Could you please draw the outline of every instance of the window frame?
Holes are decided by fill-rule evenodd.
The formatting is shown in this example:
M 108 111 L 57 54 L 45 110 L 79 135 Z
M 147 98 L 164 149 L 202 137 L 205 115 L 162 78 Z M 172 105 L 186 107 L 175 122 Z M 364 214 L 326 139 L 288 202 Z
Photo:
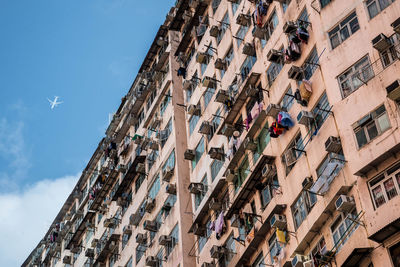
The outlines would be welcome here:
M 356 11 L 354 10 L 348 15 L 334 26 L 331 30 L 328 31 L 328 36 L 330 41 L 331 49 L 333 50 L 354 34 L 360 29 L 360 25 L 358 19 Z M 333 38 L 336 37 L 337 39 L 337 43 L 333 43 Z M 347 31 L 347 37 L 343 34 Z M 353 26 L 350 24 L 355 23 Z M 352 29 L 354 25 L 355 29 Z

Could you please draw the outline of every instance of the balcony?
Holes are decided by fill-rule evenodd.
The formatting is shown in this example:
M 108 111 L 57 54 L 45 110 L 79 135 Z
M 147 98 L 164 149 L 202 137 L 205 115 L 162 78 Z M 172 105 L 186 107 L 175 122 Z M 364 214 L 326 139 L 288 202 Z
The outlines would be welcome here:
M 112 228 L 108 229 L 110 230 L 106 230 L 100 239 L 96 246 L 96 259 L 94 263 L 94 265 L 101 262 L 102 263 L 106 260 L 108 256 L 118 249 L 118 242 L 120 238 L 120 234 L 116 233 L 116 231 Z
M 137 170 L 137 165 L 141 163 L 142 165 L 145 161 L 146 157 L 146 151 L 141 151 L 140 154 L 136 154 L 136 155 L 133 161 L 130 165 L 127 172 L 122 179 L 121 183 L 119 185 L 116 190 L 114 196 L 113 194 L 112 200 L 115 201 L 120 197 L 121 197 L 124 192 L 128 189 L 139 173 Z
M 226 213 L 225 218 L 230 219 L 233 214 L 238 214 L 239 212 L 249 200 L 254 193 L 256 192 L 255 185 L 260 182 L 261 172 L 265 164 L 274 164 L 275 157 L 268 156 L 262 155 L 258 160 L 256 164 L 252 168 L 251 173 L 246 179 L 241 186 L 232 203 Z
M 95 215 L 96 213 L 92 211 L 87 211 L 85 215 L 86 216 L 82 216 L 78 219 L 75 222 L 72 229 L 73 229 L 74 233 L 70 232 L 73 234 L 68 238 L 69 241 L 65 243 L 65 247 L 66 249 L 70 249 L 72 245 L 77 245 L 82 235 L 85 231 L 86 227 L 87 229 L 86 223 L 91 221 Z
M 313 240 L 322 230 L 324 226 L 326 221 L 330 218 L 331 214 L 336 210 L 335 203 L 339 195 L 345 195 L 352 189 L 352 185 L 345 176 L 349 176 L 344 174 L 343 168 L 336 177 L 332 181 L 328 186 L 327 190 L 324 194 L 323 198 L 318 200 L 311 210 L 306 219 L 305 219 L 297 230 L 297 238 L 298 242 L 292 254 L 292 258 L 297 254 L 303 255 L 306 249 L 308 249 L 310 244 Z M 312 191 L 313 187 L 309 190 Z
M 111 172 L 106 176 L 104 181 L 99 181 L 104 174 L 100 174 L 97 179 L 95 186 L 95 188 L 97 184 L 100 185 L 99 189 L 95 190 L 95 198 L 89 201 L 88 209 L 93 211 L 97 211 L 103 202 L 104 199 L 107 195 L 112 186 L 117 178 L 118 174 L 118 172 L 115 168 L 109 171 Z
M 159 71 L 160 70 L 162 69 L 165 63 L 165 62 L 169 55 L 171 46 L 170 45 L 168 40 L 163 40 L 159 39 L 158 41 L 161 45 L 161 47 L 158 53 L 155 64 L 155 70 Z
M 219 195 L 226 184 L 226 180 L 220 176 L 218 177 L 220 178 L 217 177 L 212 184 L 208 186 L 208 190 L 201 203 L 194 215 L 194 219 L 192 225 L 189 230 L 189 233 L 192 233 L 194 228 L 196 224 L 202 224 L 202 221 L 204 217 L 208 215 L 209 209 L 209 205 L 211 200 Z
M 117 143 L 121 143 L 121 142 L 124 138 L 129 128 L 137 122 L 137 117 L 135 117 L 135 115 L 131 113 L 128 113 L 125 118 L 121 126 L 117 131 L 117 133 L 115 141 Z
M 243 107 L 247 98 L 248 98 L 247 93 L 245 89 L 252 85 L 254 86 L 261 76 L 260 73 L 252 72 L 248 74 L 246 79 L 240 85 L 239 93 L 235 96 L 231 109 L 226 113 L 224 120 L 221 126 L 218 131 L 218 134 L 222 134 L 222 129 L 223 129 L 225 125 L 233 124 L 233 123 L 240 111 Z

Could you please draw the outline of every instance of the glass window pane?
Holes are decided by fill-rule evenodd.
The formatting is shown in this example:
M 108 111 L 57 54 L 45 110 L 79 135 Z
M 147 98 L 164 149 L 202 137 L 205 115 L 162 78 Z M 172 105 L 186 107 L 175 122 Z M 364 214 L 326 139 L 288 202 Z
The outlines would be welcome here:
M 346 26 L 340 30 L 340 34 L 341 38 L 342 41 L 346 40 L 350 35 L 348 29 L 348 27 Z
M 377 120 L 377 122 L 381 131 L 382 132 L 383 132 L 389 128 L 390 126 L 390 125 L 387 113 L 383 114 L 385 115 L 380 116 Z
M 372 122 L 372 123 L 366 126 L 368 134 L 370 140 L 374 139 L 377 135 L 378 137 L 378 130 L 377 130 L 375 122 Z
M 366 137 L 363 129 L 360 129 L 356 132 L 355 133 L 358 145 L 359 149 L 360 148 L 366 144 L 367 144 L 367 139 Z
M 372 190 L 373 198 L 375 202 L 377 208 L 386 202 L 384 197 L 382 188 L 380 185 L 373 189 Z
M 378 9 L 376 2 L 375 1 L 370 5 L 368 7 L 368 11 L 370 19 L 374 18 L 379 12 Z
M 384 182 L 384 185 L 387 196 L 389 200 L 396 196 L 397 196 L 397 190 L 396 190 L 394 182 L 392 178 L 390 178 L 390 179 Z

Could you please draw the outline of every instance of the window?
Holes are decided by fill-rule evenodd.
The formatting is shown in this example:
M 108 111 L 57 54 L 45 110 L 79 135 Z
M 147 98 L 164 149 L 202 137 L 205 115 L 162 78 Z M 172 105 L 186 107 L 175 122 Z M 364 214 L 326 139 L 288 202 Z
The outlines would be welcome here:
M 212 181 L 214 181 L 219 172 L 223 165 L 223 162 L 219 160 L 214 160 L 211 164 L 211 177 Z
M 160 133 L 161 148 L 162 146 L 163 148 L 173 130 L 172 127 L 172 119 L 171 117 L 167 124 L 165 128 Z
M 275 10 L 274 10 L 272 14 L 268 20 L 265 25 L 266 32 L 265 37 L 266 41 L 268 41 L 276 28 L 279 22 L 278 17 Z
M 236 193 L 247 177 L 250 173 L 249 162 L 247 155 L 244 160 L 242 162 L 239 168 L 239 173 L 237 177 L 234 182 L 235 192 Z
M 384 105 L 382 105 L 374 111 L 364 117 L 353 125 L 354 131 L 359 149 L 381 134 L 385 131 L 390 128 L 390 124 L 388 116 Z
M 370 181 L 368 183 L 369 188 L 373 203 L 375 208 L 379 208 L 379 207 L 395 197 L 400 194 L 400 164 L 398 163 L 392 167 L 391 167 Z
M 242 81 L 243 82 L 247 78 L 251 71 L 253 67 L 257 60 L 258 59 L 254 56 L 247 56 L 242 65 L 240 68 L 240 73 Z
M 279 184 L 277 176 L 275 175 L 265 186 L 264 188 L 260 190 L 260 199 L 262 207 L 265 208 L 270 202 L 277 192 L 276 190 L 279 186 Z
M 262 251 L 257 257 L 256 259 L 251 266 L 252 267 L 261 267 L 266 266 L 266 265 L 264 261 L 264 257 Z
M 173 150 L 168 157 L 162 168 L 163 172 L 167 167 L 171 167 L 169 168 L 173 169 L 175 168 L 175 154 L 174 150 Z
M 352 13 L 346 18 L 342 21 L 328 33 L 330 40 L 331 45 L 333 49 L 343 42 L 353 34 L 360 29 L 360 28 L 356 14 L 355 10 L 353 13 Z
M 193 132 L 199 120 L 199 116 L 195 115 L 192 115 L 189 120 L 189 134 L 190 136 Z
M 128 261 L 126 265 L 124 266 L 127 267 L 132 267 L 133 265 L 132 266 L 133 262 L 132 256 Z
M 179 226 L 177 223 L 171 232 L 170 235 L 172 239 L 172 242 L 170 246 L 167 246 L 166 250 L 166 256 L 168 257 L 171 253 L 176 245 L 178 244 L 179 240 Z
M 223 18 L 221 23 L 220 30 L 217 36 L 217 43 L 218 45 L 221 41 L 226 31 L 229 27 L 229 16 L 228 12 L 226 12 Z
M 299 21 L 308 22 L 309 22 L 309 16 L 306 8 L 304 8 L 304 9 L 301 13 L 298 18 Z
M 260 133 L 257 138 L 258 144 L 258 152 L 261 154 L 267 146 L 270 140 L 270 137 L 268 129 L 268 122 L 267 122 L 262 129 Z
M 216 90 L 215 88 L 207 88 L 207 90 L 205 92 L 203 97 L 204 101 L 204 108 L 206 109 L 212 98 Z M 215 80 L 215 77 L 214 78 Z
M 200 141 L 196 147 L 195 152 L 195 157 L 192 161 L 192 170 L 194 169 L 202 156 L 205 150 L 204 140 L 203 136 Z
M 233 46 L 231 45 L 225 57 L 226 65 L 227 63 L 227 68 L 229 67 L 234 57 Z
M 305 61 L 302 67 L 304 71 L 304 79 L 309 80 L 312 76 L 314 72 L 317 68 L 318 67 L 317 65 L 319 61 L 317 51 L 315 46 Z
M 146 247 L 143 245 L 138 245 L 136 248 L 136 263 L 137 265 L 140 261 L 146 250 Z
M 238 0 L 238 1 L 235 2 L 237 3 L 232 2 L 232 11 L 233 15 L 235 15 L 237 10 L 238 10 L 239 5 L 241 4 L 242 0 Z
M 332 0 L 318 0 L 320 1 L 321 9 L 328 5 Z
M 292 141 L 284 152 L 282 156 L 282 162 L 284 165 L 286 169 L 286 175 L 289 173 L 295 164 L 297 160 L 301 156 L 303 152 L 302 151 L 304 148 L 302 137 L 300 132 L 299 132 Z
M 140 188 L 141 185 L 145 179 L 145 175 L 144 174 L 140 174 L 138 178 L 136 179 L 135 184 L 135 192 L 137 193 Z
M 356 209 L 352 209 L 354 210 L 345 216 L 342 212 L 331 226 L 331 230 L 334 243 L 334 248 L 336 248 L 336 251 L 339 251 L 347 240 L 348 240 L 351 235 L 358 226 L 358 223 L 354 220 L 357 220 L 357 214 Z
M 221 2 L 221 0 L 213 0 L 212 3 L 212 8 L 214 15 L 219 6 Z
M 163 249 L 160 249 L 156 255 L 157 261 L 159 263 L 155 266 L 159 267 L 162 267 L 163 265 L 164 256 L 163 255 Z
M 210 230 L 211 222 L 210 218 L 208 218 L 205 224 L 206 230 L 206 235 L 204 236 L 199 236 L 198 239 L 199 255 L 200 253 L 207 242 L 212 233 L 212 230 Z
M 237 39 L 236 37 L 237 46 L 239 47 L 244 39 L 249 28 L 248 26 L 243 26 L 242 24 L 236 34 Z
M 393 35 L 389 37 L 389 40 L 393 46 L 382 52 L 380 52 L 380 57 L 384 68 L 388 67 L 390 65 L 399 58 L 400 58 L 400 51 L 397 51 L 399 46 L 400 46 L 400 35 L 396 34 L 393 34 Z
M 283 57 L 281 57 L 279 61 L 280 62 L 271 62 L 267 70 L 267 77 L 269 86 L 271 86 L 274 80 L 276 79 L 283 67 Z
M 122 237 L 122 250 L 124 249 L 128 242 L 131 236 L 131 234 L 123 234 Z
M 201 181 L 201 182 L 204 186 L 205 190 L 194 195 L 195 205 L 195 210 L 197 210 L 206 194 L 207 190 L 208 181 L 207 179 L 207 175 L 206 173 Z
M 170 194 L 169 196 L 168 194 L 167 200 L 166 198 L 165 204 L 169 204 L 171 208 L 172 210 L 172 208 L 175 204 L 177 199 L 177 196 L 172 194 Z M 170 213 L 170 209 L 167 208 L 163 210 L 163 213 L 165 219 Z
M 158 150 L 154 150 L 148 155 L 147 160 L 148 166 L 148 170 L 150 170 L 154 164 L 159 154 L 159 151 Z
M 218 259 L 219 265 L 219 266 L 223 266 L 225 267 L 229 266 L 229 264 L 234 256 L 235 256 L 236 251 L 235 246 L 235 241 L 232 233 L 227 239 L 225 246 L 226 247 L 228 251 L 227 255 L 225 255 L 221 257 Z
M 311 112 L 314 114 L 314 126 L 318 129 L 320 129 L 322 125 L 329 115 L 331 113 L 329 112 L 331 108 L 327 97 L 326 92 L 324 92 L 318 102 L 312 110 Z
M 168 90 L 165 97 L 164 98 L 160 106 L 160 116 L 162 117 L 171 100 L 170 91 L 171 90 Z
M 304 221 L 313 207 L 317 200 L 317 199 L 316 195 L 308 191 L 301 191 L 300 195 L 296 201 L 294 203 L 291 208 L 293 219 L 295 224 L 295 228 L 298 229 L 303 221 Z
M 291 88 L 289 86 L 289 88 L 285 93 L 285 94 L 282 99 L 279 105 L 284 109 L 287 111 L 289 111 L 292 106 L 294 102 L 293 92 Z M 291 95 L 293 96 L 288 96 Z
M 365 2 L 368 12 L 370 19 L 374 18 L 377 15 L 383 10 L 387 7 L 392 3 L 395 1 L 393 0 L 367 0 Z
M 160 189 L 160 179 L 159 174 L 158 174 L 149 191 L 148 195 L 151 199 L 155 199 Z
M 208 48 L 206 52 L 209 56 L 206 58 L 206 62 L 205 63 L 201 63 L 200 66 L 201 71 L 201 75 L 205 75 L 204 74 L 208 66 L 210 58 L 213 56 L 213 51 L 212 44 L 210 43 Z
M 147 100 L 146 109 L 149 110 L 154 100 L 157 95 L 157 90 L 153 90 L 148 99 Z
M 284 0 L 282 3 L 282 7 L 283 13 L 285 13 L 291 1 L 292 0 Z
M 363 83 L 365 83 L 374 77 L 374 73 L 372 68 L 370 64 L 369 56 L 367 55 L 364 57 L 348 69 L 343 73 L 338 76 L 338 79 L 343 98 L 345 98 L 353 92 L 357 90 Z
M 316 245 L 312 250 L 309 256 L 312 258 L 315 256 L 317 258 L 322 255 L 325 255 L 327 253 L 326 242 L 323 236 L 318 242 Z
M 274 257 L 278 256 L 280 254 L 281 248 L 281 247 L 277 239 L 276 233 L 274 231 L 274 233 L 271 237 L 268 242 L 269 246 L 269 253 L 271 258 L 271 262 L 274 263 Z

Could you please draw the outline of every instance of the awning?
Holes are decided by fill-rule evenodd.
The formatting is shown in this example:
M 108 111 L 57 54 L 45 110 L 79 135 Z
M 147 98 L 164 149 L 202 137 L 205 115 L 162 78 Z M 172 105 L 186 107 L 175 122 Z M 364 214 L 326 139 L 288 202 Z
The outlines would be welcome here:
M 383 243 L 386 239 L 398 232 L 400 232 L 400 218 L 388 224 L 380 230 L 377 232 L 369 236 L 368 239 L 372 240 L 379 243 Z
M 359 266 L 359 264 L 363 257 L 367 256 L 373 249 L 373 247 L 368 247 L 366 248 L 355 248 L 347 258 L 343 264 L 340 266 L 345 267 L 355 267 Z

